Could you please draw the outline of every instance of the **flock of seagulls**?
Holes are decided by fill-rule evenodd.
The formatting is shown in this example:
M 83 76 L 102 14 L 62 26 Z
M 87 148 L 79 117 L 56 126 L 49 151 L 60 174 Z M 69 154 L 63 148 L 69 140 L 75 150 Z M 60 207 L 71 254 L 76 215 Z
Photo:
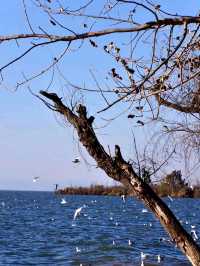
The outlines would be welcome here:
M 78 208 L 74 211 L 73 220 L 75 220 L 80 216 L 82 211 L 86 206 L 87 205 L 84 205 Z M 142 252 L 141 252 L 140 256 L 141 262 L 141 266 L 145 266 L 144 261 L 147 260 L 150 255 L 150 254 Z M 191 235 L 195 241 L 199 239 L 195 230 L 195 225 L 191 225 Z M 164 260 L 164 256 L 161 256 L 159 253 L 157 256 L 156 254 L 157 262 L 160 263 Z M 77 157 L 72 160 L 72 163 L 77 164 L 78 164 L 81 162 L 79 157 Z M 126 203 L 126 195 L 121 195 L 121 200 L 122 198 L 123 203 Z M 64 197 L 59 204 L 65 205 L 63 204 L 67 204 L 67 202 Z M 39 181 L 40 177 L 38 176 L 37 176 L 33 178 L 33 182 L 35 182 Z M 133 243 L 129 238 L 128 242 L 128 246 L 132 246 L 133 244 Z M 78 247 L 76 247 L 76 253 L 80 253 L 81 251 L 82 250 Z M 171 244 L 171 241 L 164 238 L 160 238 L 160 242 L 165 240 L 170 242 Z M 142 213 L 146 213 L 149 211 L 146 209 L 142 209 Z M 113 246 L 115 246 L 117 241 L 113 240 L 112 243 Z M 173 199 L 172 197 L 168 195 L 169 200 L 170 200 L 172 203 Z M 58 188 L 58 184 L 55 184 L 55 190 L 59 189 Z M 118 226 L 119 224 L 120 223 L 116 222 L 115 225 Z M 111 218 L 110 216 L 110 220 L 113 220 L 112 216 Z M 186 220 L 186 224 L 188 224 L 187 222 Z M 152 226 L 152 224 L 150 223 L 151 225 L 149 226 Z M 96 201 L 97 200 L 93 201 L 96 202 Z
M 154 255 L 146 253 L 144 253 L 143 250 L 140 254 L 140 258 L 141 266 L 145 266 L 146 262 L 148 262 L 148 258 L 156 260 L 158 264 L 161 264 L 164 259 L 164 256 L 160 254 Z M 75 210 L 74 213 L 73 220 L 77 219 L 81 214 L 82 210 L 87 206 L 85 205 L 83 205 Z M 191 234 L 193 238 L 195 241 L 198 240 L 198 236 L 195 230 L 196 225 L 191 225 Z M 167 242 L 172 243 L 172 241 L 163 237 L 158 241 L 163 242 Z M 134 248 L 134 243 L 133 241 L 129 239 L 128 242 L 128 246 L 131 247 L 133 246 Z M 126 197 L 125 195 L 121 195 L 121 198 L 124 204 L 126 201 Z M 112 240 L 112 244 L 113 246 L 117 246 L 118 242 L 115 241 L 117 240 Z M 82 250 L 78 247 L 76 247 L 76 253 L 80 253 L 81 251 Z M 146 209 L 142 209 L 141 211 L 142 213 L 146 213 L 149 211 Z M 168 197 L 170 201 L 173 201 L 173 197 L 172 199 L 170 196 Z M 117 221 L 115 224 L 116 226 L 120 224 Z M 94 202 L 92 199 L 91 203 L 96 202 L 96 199 Z M 113 218 L 111 215 L 110 220 L 113 220 Z M 153 223 L 149 223 L 150 228 L 152 224 Z M 188 224 L 188 223 L 186 220 L 186 224 Z M 86 216 L 85 214 L 84 216 Z
M 145 260 L 149 259 L 147 258 L 154 256 L 147 253 L 141 252 L 140 255 L 141 262 L 141 266 L 145 266 Z M 73 220 L 75 220 L 80 216 L 82 211 L 86 206 L 87 205 L 84 205 L 74 210 Z M 159 254 L 155 256 L 158 264 L 162 262 L 164 260 L 164 256 L 162 256 Z M 129 247 L 134 246 L 134 242 L 133 241 L 129 239 L 128 241 L 128 245 Z M 78 247 L 76 245 L 76 253 L 80 253 L 82 250 Z M 126 200 L 126 199 L 125 195 L 122 195 L 121 198 L 124 203 Z M 112 245 L 115 246 L 117 245 L 116 240 L 112 240 Z M 144 213 L 148 212 L 148 210 L 146 209 L 142 209 L 141 212 Z M 91 203 L 97 202 L 96 200 L 92 200 Z M 111 215 L 110 220 L 113 220 L 113 218 Z M 116 222 L 115 225 L 119 225 L 120 224 Z M 61 202 L 65 200 L 63 198 Z M 153 225 L 150 222 L 151 226 Z M 164 239 L 163 237 L 162 241 Z
M 145 266 L 147 260 L 148 263 L 148 258 L 156 260 L 158 264 L 161 264 L 164 259 L 165 259 L 163 255 L 160 254 L 154 255 L 147 253 L 145 253 L 142 251 L 141 250 L 140 257 L 141 266 Z M 73 219 L 74 222 L 81 215 L 84 208 L 89 207 L 84 204 L 80 207 L 74 210 Z M 195 232 L 196 226 L 194 225 L 190 225 L 191 229 L 191 231 L 190 229 L 191 235 L 196 242 L 199 238 L 196 231 Z M 134 247 L 135 242 L 130 239 L 128 239 L 127 244 L 130 248 Z M 167 238 L 163 237 L 158 240 L 161 242 L 167 242 L 171 243 L 173 242 L 169 239 L 165 239 Z M 83 250 L 79 247 L 75 246 L 76 253 L 81 253 Z M 61 205 L 67 204 L 67 201 L 64 199 L 66 198 L 62 198 L 60 202 Z M 117 246 L 119 242 L 113 239 L 111 243 L 112 243 L 113 246 Z M 121 195 L 121 199 L 123 202 L 124 204 L 126 201 L 126 197 L 125 195 Z M 37 176 L 33 178 L 33 182 L 37 182 L 39 179 L 39 177 Z M 146 213 L 149 211 L 146 209 L 142 209 L 141 211 L 142 213 Z M 5 202 L 1 202 L 1 206 L 4 207 L 5 207 Z M 97 203 L 97 200 L 91 200 L 91 203 Z M 186 224 L 189 225 L 189 221 L 188 223 L 187 219 L 184 223 Z M 113 220 L 113 218 L 114 217 L 110 216 L 110 220 Z M 120 223 L 116 222 L 115 225 L 118 226 L 119 224 Z M 173 201 L 173 199 L 168 197 L 170 201 Z M 87 216 L 87 215 L 83 213 L 83 216 Z M 149 222 L 149 226 L 152 226 L 151 222 L 150 224 Z M 183 222 L 184 221 L 180 220 L 181 223 L 183 223 Z

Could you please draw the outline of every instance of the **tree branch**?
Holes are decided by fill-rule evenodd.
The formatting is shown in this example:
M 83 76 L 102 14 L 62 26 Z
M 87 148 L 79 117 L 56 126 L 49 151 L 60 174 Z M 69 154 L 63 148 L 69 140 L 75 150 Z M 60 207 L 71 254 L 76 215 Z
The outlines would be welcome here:
M 161 97 L 159 94 L 155 94 L 155 97 L 159 105 L 162 105 L 173 109 L 180 112 L 187 113 L 200 113 L 200 108 L 199 104 L 197 105 L 195 105 L 191 104 L 187 106 L 183 106 L 179 104 L 170 102 Z
M 77 111 L 78 115 L 74 114 L 71 110 L 62 103 L 61 99 L 56 94 L 43 91 L 39 91 L 42 95 L 54 103 L 56 111 L 64 115 L 67 119 L 76 129 L 79 139 L 90 155 L 96 161 L 98 166 L 105 171 L 107 175 L 115 180 L 120 182 L 127 187 L 132 189 L 138 198 L 140 198 L 147 207 L 151 209 L 151 210 L 160 221 L 163 226 L 177 245 L 188 258 L 194 266 L 200 265 L 200 249 L 192 238 L 181 225 L 168 207 L 155 193 L 148 184 L 143 181 L 136 173 L 131 165 L 122 158 L 121 152 L 119 146 L 115 145 L 115 160 L 108 154 L 106 152 L 98 140 L 90 122 L 87 116 L 86 106 L 79 105 Z
M 28 34 L 16 34 L 4 36 L 0 36 L 0 42 L 8 41 L 12 40 L 21 39 L 38 38 L 43 39 L 48 39 L 52 41 L 71 41 L 90 38 L 92 37 L 96 37 L 117 33 L 137 32 L 151 29 L 155 29 L 158 27 L 162 27 L 174 25 L 175 26 L 187 24 L 199 24 L 200 22 L 200 17 L 192 16 L 184 16 L 186 17 L 174 18 L 167 18 L 155 21 L 150 21 L 143 24 L 138 25 L 134 27 L 124 28 L 108 28 L 103 30 L 91 32 L 87 32 L 80 34 L 63 36 L 59 35 L 45 34 L 34 33 Z

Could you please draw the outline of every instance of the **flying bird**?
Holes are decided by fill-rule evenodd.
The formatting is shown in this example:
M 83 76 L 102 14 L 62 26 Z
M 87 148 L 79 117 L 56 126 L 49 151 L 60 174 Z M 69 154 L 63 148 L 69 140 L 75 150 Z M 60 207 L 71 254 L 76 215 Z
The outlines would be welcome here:
M 73 219 L 75 220 L 77 217 L 78 216 L 79 216 L 82 210 L 85 206 L 82 206 L 77 209 L 75 211 Z
M 149 211 L 146 209 L 142 209 L 142 213 L 147 213 Z
M 37 177 L 35 177 L 33 178 L 33 182 L 37 182 L 39 179 L 38 175 Z
M 62 204 L 66 204 L 67 202 L 63 197 L 60 203 Z
M 78 157 L 76 158 L 71 162 L 76 163 L 80 163 L 80 159 Z
M 81 252 L 81 249 L 77 247 L 76 248 L 76 252 L 79 253 Z
M 194 240 L 198 240 L 198 237 L 195 230 L 191 230 L 191 234 Z

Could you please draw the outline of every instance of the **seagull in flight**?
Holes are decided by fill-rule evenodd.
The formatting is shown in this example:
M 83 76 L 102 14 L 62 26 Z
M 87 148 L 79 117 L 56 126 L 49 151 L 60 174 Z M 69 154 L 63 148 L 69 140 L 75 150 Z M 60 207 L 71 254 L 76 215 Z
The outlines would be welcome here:
M 39 177 L 37 176 L 33 178 L 33 182 L 37 182 L 39 179 Z
M 62 204 L 66 204 L 67 202 L 63 197 L 60 203 Z
M 81 249 L 77 247 L 76 248 L 76 252 L 79 253 L 81 252 Z
M 82 209 L 86 207 L 84 204 L 83 206 L 82 206 L 75 210 L 73 219 L 75 220 L 77 217 L 78 216 L 79 216 L 82 210 Z
M 78 157 L 76 158 L 71 162 L 76 163 L 80 163 L 80 159 Z

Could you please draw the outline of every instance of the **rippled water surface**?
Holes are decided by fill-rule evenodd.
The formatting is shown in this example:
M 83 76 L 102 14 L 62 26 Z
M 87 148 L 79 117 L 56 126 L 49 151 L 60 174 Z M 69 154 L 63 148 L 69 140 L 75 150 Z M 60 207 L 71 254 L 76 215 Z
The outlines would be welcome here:
M 141 265 L 140 252 L 149 253 L 148 258 L 144 261 L 144 265 L 190 265 L 182 254 L 171 244 L 167 235 L 163 230 L 158 222 L 150 212 L 147 212 L 142 203 L 133 198 L 128 198 L 124 204 L 120 197 L 96 196 L 64 196 L 66 204 L 61 204 L 62 197 L 53 194 L 49 192 L 12 192 L 0 191 L 0 265 L 80 265 L 84 266 L 89 265 L 106 266 L 133 265 Z M 167 198 L 165 200 L 171 207 L 188 231 L 195 230 L 198 236 L 200 234 L 200 200 L 196 199 L 175 199 L 172 201 Z M 84 206 L 75 220 L 73 219 L 75 210 L 82 206 Z M 157 258 L 158 253 L 165 259 L 158 264 Z M 196 225 L 195 229 L 190 227 Z M 131 240 L 132 245 L 129 245 Z

